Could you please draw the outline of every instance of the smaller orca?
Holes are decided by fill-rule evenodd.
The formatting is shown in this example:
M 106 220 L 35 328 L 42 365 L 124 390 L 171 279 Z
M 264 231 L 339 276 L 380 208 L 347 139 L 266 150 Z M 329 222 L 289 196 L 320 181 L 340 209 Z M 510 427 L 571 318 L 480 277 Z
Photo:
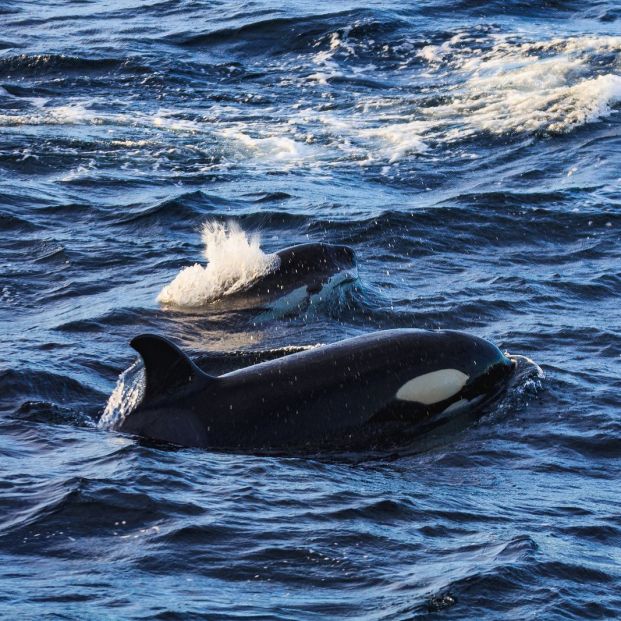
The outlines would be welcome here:
M 247 290 L 246 294 L 280 293 L 288 289 L 305 285 L 309 293 L 315 293 L 319 291 L 325 281 L 336 273 L 356 268 L 356 258 L 354 250 L 350 246 L 321 243 L 307 243 L 289 247 L 277 252 L 278 264 L 275 270 L 262 277 Z
M 297 310 L 305 303 L 327 299 L 334 288 L 356 281 L 358 276 L 355 252 L 349 246 L 323 243 L 308 243 L 292 246 L 270 254 L 265 254 L 257 248 L 247 248 L 236 258 L 237 244 L 244 245 L 238 238 L 242 233 L 237 232 L 230 242 L 213 244 L 219 249 L 214 257 L 209 257 L 206 267 L 197 264 L 183 268 L 172 281 L 160 291 L 157 299 L 164 304 L 179 308 L 208 306 L 213 310 L 242 310 L 252 308 L 272 309 L 285 313 Z M 251 252 L 247 258 L 243 252 Z
M 506 388 L 516 365 L 489 341 L 460 332 L 398 329 L 377 332 L 306 350 L 215 377 L 204 372 L 170 341 L 162 337 L 148 334 L 135 337 L 130 344 L 143 358 L 145 375 L 142 398 L 118 426 L 121 431 L 153 440 L 191 447 L 260 452 L 292 452 L 331 449 L 357 450 L 381 446 L 385 432 L 390 429 L 392 439 L 403 431 L 409 434 L 436 426 L 460 413 L 478 412 L 498 398 Z
M 285 248 L 275 253 L 275 264 L 274 268 L 243 289 L 226 297 L 227 306 L 251 303 L 255 307 L 267 307 L 280 311 L 280 314 L 286 314 L 301 307 L 315 296 L 328 295 L 332 289 L 355 281 L 358 276 L 356 258 L 354 250 L 350 246 L 321 243 L 306 243 Z

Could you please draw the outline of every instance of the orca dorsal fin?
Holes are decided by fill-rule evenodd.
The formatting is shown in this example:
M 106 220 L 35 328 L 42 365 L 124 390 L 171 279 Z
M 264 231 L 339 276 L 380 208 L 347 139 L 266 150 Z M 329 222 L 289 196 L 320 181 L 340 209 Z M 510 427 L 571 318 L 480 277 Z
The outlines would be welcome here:
M 160 398 L 189 385 L 198 379 L 209 380 L 215 379 L 205 373 L 183 352 L 172 342 L 161 336 L 149 334 L 144 334 L 133 338 L 130 344 L 140 355 L 144 363 L 146 384 L 143 402 Z

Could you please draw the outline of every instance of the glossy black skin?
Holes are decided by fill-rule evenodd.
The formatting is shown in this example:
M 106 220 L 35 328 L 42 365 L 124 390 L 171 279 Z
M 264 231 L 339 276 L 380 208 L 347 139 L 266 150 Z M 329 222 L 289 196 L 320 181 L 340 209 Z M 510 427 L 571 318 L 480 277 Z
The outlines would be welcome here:
M 276 253 L 279 260 L 279 265 L 274 271 L 263 276 L 249 288 L 243 291 L 243 295 L 280 295 L 296 288 L 306 286 L 309 293 L 314 293 L 319 291 L 324 283 L 331 277 L 340 272 L 350 270 L 356 267 L 356 259 L 354 250 L 348 246 L 319 243 L 307 243 L 286 248 Z
M 293 451 L 317 448 L 365 448 L 365 443 L 376 445 L 384 427 L 415 429 L 430 422 L 450 405 L 460 399 L 481 396 L 477 410 L 492 402 L 506 388 L 515 366 L 496 346 L 480 338 L 453 331 L 435 332 L 403 329 L 377 332 L 286 356 L 215 377 L 206 375 L 169 341 L 149 335 L 134 338 L 131 345 L 142 355 L 146 370 L 146 393 L 141 403 L 122 423 L 120 430 L 154 440 L 186 446 L 231 450 L 260 451 Z M 396 400 L 395 396 L 400 387 L 413 378 L 439 369 L 457 369 L 470 376 L 464 388 L 451 398 L 431 406 Z
M 348 246 L 319 243 L 307 243 L 286 248 L 277 252 L 278 263 L 273 270 L 263 275 L 247 287 L 236 292 L 229 294 L 209 305 L 212 310 L 240 311 L 261 308 L 270 308 L 281 300 L 285 307 L 279 310 L 286 313 L 290 305 L 292 313 L 307 298 L 317 293 L 338 274 L 344 277 L 342 284 L 354 281 L 357 276 L 355 251 Z M 297 290 L 301 293 L 288 300 L 287 296 Z

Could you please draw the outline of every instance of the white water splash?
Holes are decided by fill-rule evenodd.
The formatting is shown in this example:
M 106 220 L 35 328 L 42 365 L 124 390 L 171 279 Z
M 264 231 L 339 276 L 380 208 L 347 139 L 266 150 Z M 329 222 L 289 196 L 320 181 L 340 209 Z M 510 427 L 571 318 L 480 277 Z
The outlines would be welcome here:
M 506 35 L 494 35 L 478 38 L 460 34 L 440 46 L 427 46 L 418 54 L 436 70 L 450 70 L 465 75 L 466 81 L 457 87 L 455 97 L 448 104 L 429 108 L 425 112 L 431 122 L 446 123 L 445 138 L 451 140 L 482 131 L 494 134 L 547 132 L 552 133 L 565 133 L 576 127 L 610 115 L 613 111 L 611 106 L 621 100 L 621 76 L 615 72 L 600 73 L 601 59 L 604 55 L 618 59 L 616 63 L 603 65 L 612 70 L 621 58 L 621 37 L 573 37 L 521 43 Z M 449 125 L 456 122 L 457 126 L 449 129 Z
M 529 357 L 522 355 L 511 354 L 508 352 L 504 352 L 508 358 L 516 363 L 516 374 L 520 379 L 519 383 L 522 391 L 526 391 L 531 390 L 536 391 L 542 388 L 542 382 L 546 377 L 544 370 L 535 362 Z
M 205 245 L 204 255 L 207 261 L 207 265 L 196 264 L 183 268 L 170 284 L 164 287 L 156 299 L 161 303 L 184 307 L 199 307 L 226 296 L 246 289 L 259 278 L 277 269 L 280 260 L 276 254 L 265 254 L 260 247 L 260 238 L 258 234 L 249 235 L 233 222 L 226 223 L 206 222 L 202 230 L 202 239 Z
M 101 418 L 98 423 L 98 428 L 111 430 L 118 429 L 125 419 L 141 401 L 143 397 L 145 388 L 145 378 L 144 365 L 139 358 L 127 369 L 120 375 L 115 388 L 109 398 Z
M 498 419 L 510 413 L 523 411 L 543 388 L 546 376 L 544 370 L 535 362 L 526 356 L 513 354 L 505 351 L 505 355 L 515 363 L 516 367 L 507 392 L 495 407 L 493 412 L 488 415 Z
M 302 140 L 282 134 L 280 130 L 276 135 L 271 135 L 254 138 L 244 131 L 249 129 L 242 123 L 239 129 L 228 129 L 220 132 L 220 136 L 230 142 L 234 149 L 238 150 L 240 155 L 268 162 L 281 163 L 284 170 L 313 160 L 316 155 L 313 148 L 309 145 L 306 137 Z
M 424 62 L 425 79 L 433 78 L 435 84 L 447 83 L 447 87 L 435 87 L 434 94 L 438 97 L 397 96 L 393 93 L 359 99 L 355 108 L 338 112 L 304 107 L 290 116 L 285 131 L 292 132 L 297 127 L 311 128 L 318 144 L 327 145 L 333 151 L 332 160 L 345 156 L 362 164 L 393 164 L 429 151 L 433 145 L 449 145 L 481 135 L 529 135 L 566 133 L 578 127 L 610 116 L 621 99 L 621 37 L 582 36 L 528 41 L 517 35 L 476 32 L 459 32 L 443 44 L 412 52 L 417 63 L 404 62 L 396 74 L 401 81 L 418 81 L 421 77 L 419 63 Z M 322 68 L 330 67 L 334 75 L 344 67 L 339 67 L 333 53 L 344 50 L 339 38 L 317 61 Z

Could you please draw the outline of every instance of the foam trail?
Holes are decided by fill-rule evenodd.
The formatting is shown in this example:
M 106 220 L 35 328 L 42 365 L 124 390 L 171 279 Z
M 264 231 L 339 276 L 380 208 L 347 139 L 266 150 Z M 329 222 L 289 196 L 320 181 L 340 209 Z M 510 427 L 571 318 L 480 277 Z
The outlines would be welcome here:
M 202 239 L 205 245 L 204 255 L 207 261 L 207 265 L 196 264 L 183 268 L 170 284 L 163 288 L 157 299 L 161 303 L 184 307 L 199 307 L 222 297 L 244 290 L 259 278 L 277 268 L 279 260 L 277 255 L 264 253 L 260 247 L 260 238 L 258 234 L 249 235 L 233 222 L 226 223 L 206 222 L 202 230 Z
M 421 158 L 445 157 L 438 150 L 449 148 L 458 154 L 462 144 L 482 136 L 546 137 L 566 133 L 618 113 L 621 100 L 621 36 L 574 36 L 534 39 L 521 32 L 500 33 L 491 28 L 460 29 L 443 43 L 419 48 L 404 43 L 402 63 L 396 68 L 378 53 L 372 41 L 351 36 L 351 28 L 340 29 L 316 41 L 316 52 L 295 59 L 295 72 L 287 79 L 301 90 L 298 101 L 272 105 L 260 114 L 246 105 L 216 104 L 189 111 L 175 106 L 145 113 L 116 101 L 112 107 L 105 99 L 76 97 L 55 106 L 53 99 L 17 97 L 1 88 L 0 97 L 28 101 L 31 105 L 0 109 L 0 127 L 47 126 L 85 127 L 95 149 L 121 151 L 124 157 L 136 162 L 135 151 L 139 149 L 152 170 L 168 170 L 163 153 L 173 153 L 180 133 L 194 153 L 200 154 L 195 172 L 203 172 L 242 163 L 270 170 L 287 171 L 300 168 L 331 174 L 332 169 L 346 165 L 381 166 L 382 174 L 390 175 L 391 166 Z M 330 91 L 340 88 L 334 78 L 381 80 L 396 87 L 370 91 L 335 106 Z M 79 168 L 62 180 L 71 182 L 86 175 L 91 179 L 99 174 L 94 170 Z M 307 94 L 309 84 L 324 89 L 321 100 L 315 100 Z M 360 67 L 360 57 L 369 55 L 376 62 Z M 193 307 L 209 301 L 209 296 L 196 301 L 180 302 Z M 275 66 L 291 72 L 290 59 Z M 420 82 L 434 84 L 418 90 Z

